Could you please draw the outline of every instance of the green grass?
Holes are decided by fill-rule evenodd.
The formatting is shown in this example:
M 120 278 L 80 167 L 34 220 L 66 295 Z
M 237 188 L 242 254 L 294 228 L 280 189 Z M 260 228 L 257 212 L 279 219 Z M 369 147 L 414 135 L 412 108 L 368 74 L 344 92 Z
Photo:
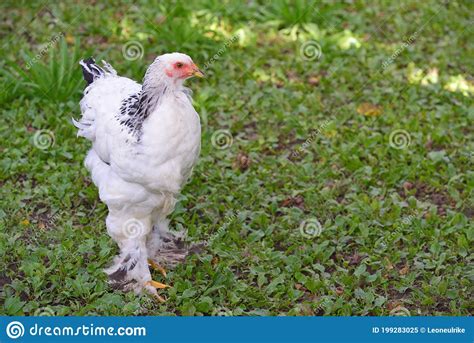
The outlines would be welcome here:
M 474 280 L 472 251 L 474 202 L 473 129 L 474 116 L 472 14 L 474 7 L 471 1 L 295 1 L 258 1 L 240 2 L 202 0 L 186 3 L 147 1 L 96 4 L 12 1 L 0 4 L 1 69 L 0 252 L 0 314 L 115 315 L 469 315 L 473 313 L 472 284 Z M 77 137 L 70 117 L 78 117 L 82 86 L 78 59 L 92 55 L 106 59 L 122 74 L 140 81 L 147 66 L 156 55 L 175 50 L 189 54 L 199 66 L 209 64 L 206 80 L 189 80 L 203 125 L 202 156 L 172 216 L 172 227 L 188 229 L 190 241 L 210 241 L 209 248 L 169 273 L 166 304 L 159 304 L 149 297 L 110 290 L 102 270 L 118 251 L 105 229 L 106 210 L 82 163 L 90 143 Z M 132 62 L 123 58 L 122 47 L 132 40 L 143 46 L 143 57 Z M 411 143 L 400 150 L 390 146 L 390 134 L 404 129 Z M 314 40 L 323 51 L 317 59 L 307 60 L 300 50 Z M 217 130 L 228 130 L 233 137 L 230 147 L 212 145 Z M 209 60 L 220 51 L 217 61 Z M 237 33 L 239 38 L 226 45 Z

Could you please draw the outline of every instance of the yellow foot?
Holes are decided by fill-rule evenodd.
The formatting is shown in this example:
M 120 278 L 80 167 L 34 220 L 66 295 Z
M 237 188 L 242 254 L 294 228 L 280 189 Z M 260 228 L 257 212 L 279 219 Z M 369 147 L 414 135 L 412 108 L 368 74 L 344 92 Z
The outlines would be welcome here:
M 163 289 L 168 288 L 171 286 L 152 280 L 146 282 L 146 285 L 148 285 L 158 289 Z
M 154 260 L 148 259 L 148 263 L 154 270 L 159 271 L 165 278 L 167 275 L 166 270 L 161 266 L 153 261 Z
M 167 285 L 153 280 L 150 280 L 145 283 L 146 286 L 151 286 L 157 289 L 162 289 L 170 287 L 170 286 Z M 150 293 L 161 303 L 163 303 L 166 301 L 165 298 L 164 298 L 159 295 L 158 295 L 156 291 Z

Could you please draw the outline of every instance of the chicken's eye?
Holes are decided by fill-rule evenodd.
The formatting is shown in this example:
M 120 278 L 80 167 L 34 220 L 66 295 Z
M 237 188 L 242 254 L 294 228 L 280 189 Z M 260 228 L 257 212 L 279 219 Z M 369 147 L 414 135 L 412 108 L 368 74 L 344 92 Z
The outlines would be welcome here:
M 176 64 L 177 69 L 178 68 L 182 68 L 183 67 L 183 63 L 179 62 Z

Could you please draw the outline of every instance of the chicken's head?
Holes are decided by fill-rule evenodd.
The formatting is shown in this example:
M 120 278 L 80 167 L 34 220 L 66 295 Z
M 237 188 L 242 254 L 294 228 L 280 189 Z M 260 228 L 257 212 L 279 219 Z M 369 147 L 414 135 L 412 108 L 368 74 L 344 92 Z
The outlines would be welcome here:
M 168 77 L 175 80 L 184 80 L 194 76 L 203 77 L 204 75 L 201 70 L 197 67 L 189 56 L 185 54 L 175 52 L 162 55 L 156 59 L 159 60 L 162 70 L 165 74 Z

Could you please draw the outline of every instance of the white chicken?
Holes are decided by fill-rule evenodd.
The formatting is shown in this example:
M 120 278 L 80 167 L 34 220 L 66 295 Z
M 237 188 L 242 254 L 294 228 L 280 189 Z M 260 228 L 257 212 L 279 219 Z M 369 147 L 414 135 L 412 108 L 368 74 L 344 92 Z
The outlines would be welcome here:
M 120 253 L 115 259 L 113 265 L 106 269 L 111 283 L 115 288 L 140 292 L 145 289 L 163 300 L 157 293 L 156 288 L 166 288 L 165 284 L 152 280 L 148 264 L 167 276 L 161 264 L 173 265 L 184 259 L 189 251 L 184 245 L 181 235 L 169 232 L 167 216 L 174 210 L 176 198 L 196 163 L 200 150 L 201 130 L 199 116 L 193 107 L 189 90 L 182 85 L 184 81 L 193 76 L 203 76 L 190 57 L 181 53 L 171 53 L 158 56 L 147 70 L 142 85 L 128 78 L 118 76 L 116 71 L 107 63 L 103 61 L 103 67 L 98 66 L 92 58 L 81 61 L 84 77 L 88 84 L 80 104 L 82 117 L 78 122 L 73 120 L 75 126 L 79 129 L 78 134 L 93 142 L 84 163 L 91 173 L 94 184 L 98 187 L 100 198 L 108 207 L 109 212 L 106 220 L 107 232 L 119 245 Z

